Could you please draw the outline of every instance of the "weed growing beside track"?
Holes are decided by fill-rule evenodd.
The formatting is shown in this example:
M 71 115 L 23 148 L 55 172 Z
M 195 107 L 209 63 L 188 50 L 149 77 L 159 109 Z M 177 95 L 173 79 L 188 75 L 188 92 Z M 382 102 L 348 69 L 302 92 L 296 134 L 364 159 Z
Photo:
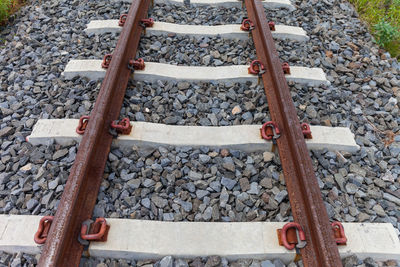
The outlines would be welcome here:
M 371 30 L 379 46 L 385 48 L 394 57 L 400 58 L 400 0 L 349 0 L 356 8 L 361 18 L 368 23 Z
M 6 24 L 8 20 L 8 18 L 20 8 L 25 2 L 25 0 L 0 0 L 0 26 L 2 26 Z

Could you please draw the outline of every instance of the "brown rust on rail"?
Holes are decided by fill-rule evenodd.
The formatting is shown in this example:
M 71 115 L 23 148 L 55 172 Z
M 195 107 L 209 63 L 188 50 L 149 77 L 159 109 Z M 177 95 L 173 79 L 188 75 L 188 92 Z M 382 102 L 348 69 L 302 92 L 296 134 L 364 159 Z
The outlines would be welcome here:
M 268 102 L 271 119 L 276 122 L 281 132 L 281 137 L 277 139 L 277 143 L 285 179 L 294 220 L 301 225 L 305 232 L 307 244 L 301 251 L 304 265 L 316 267 L 338 267 L 342 265 L 329 220 L 313 168 L 309 152 L 306 146 L 296 111 L 282 68 L 282 64 L 278 56 L 262 4 L 257 0 L 244 0 L 249 18 L 254 24 L 255 28 L 251 33 L 255 44 L 257 56 L 265 67 L 266 71 L 262 76 L 264 87 Z
M 131 73 L 127 67 L 130 59 L 135 57 L 142 30 L 140 26 L 140 21 L 147 16 L 150 0 L 137 0 L 132 3 L 124 26 L 113 54 L 113 58 L 107 71 L 89 121 L 81 142 L 65 188 L 60 202 L 39 262 L 39 266 L 69 267 L 78 266 L 84 248 L 78 241 L 82 223 L 91 217 L 95 205 L 105 166 L 111 146 L 113 136 L 109 132 L 111 123 L 118 118 L 123 101 L 127 84 Z

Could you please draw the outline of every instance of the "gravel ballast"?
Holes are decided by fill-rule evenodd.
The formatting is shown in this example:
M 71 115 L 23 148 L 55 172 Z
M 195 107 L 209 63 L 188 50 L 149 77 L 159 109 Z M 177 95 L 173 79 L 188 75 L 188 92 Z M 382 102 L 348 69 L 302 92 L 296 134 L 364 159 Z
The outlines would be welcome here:
M 318 88 L 289 84 L 300 121 L 318 125 L 350 127 L 361 150 L 353 154 L 336 151 L 312 151 L 311 156 L 330 219 L 345 222 L 387 222 L 392 224 L 400 235 L 400 137 L 399 132 L 400 64 L 389 55 L 378 50 L 366 28 L 359 20 L 353 7 L 345 1 L 298 1 L 292 1 L 297 9 L 289 14 L 286 10 L 274 11 L 266 10 L 269 19 L 281 24 L 303 27 L 311 38 L 308 42 L 276 41 L 277 49 L 282 60 L 292 65 L 323 68 L 331 85 Z M 0 33 L 3 46 L 0 51 L 0 143 L 0 214 L 54 214 L 77 150 L 77 143 L 61 146 L 49 141 L 49 145 L 34 147 L 25 141 L 38 118 L 76 118 L 89 114 L 93 107 L 101 82 L 78 78 L 68 81 L 60 76 L 70 59 L 98 59 L 114 50 L 118 35 L 87 36 L 84 31 L 87 23 L 94 19 L 115 19 L 128 10 L 130 4 L 105 1 L 88 2 L 64 0 L 34 1 L 21 9 L 14 22 Z M 268 154 L 247 154 L 237 151 L 223 151 L 210 148 L 195 149 L 188 147 L 161 147 L 151 152 L 135 148 L 127 151 L 113 148 L 109 158 L 94 214 L 98 216 L 173 221 L 291 221 L 291 212 L 278 158 Z M 225 84 L 173 82 L 160 81 L 154 84 L 143 82 L 130 82 L 121 114 L 134 120 L 181 125 L 207 125 L 218 126 L 242 124 L 260 124 L 269 120 L 268 108 L 262 86 L 230 83 Z M 256 57 L 252 41 L 230 41 L 217 38 L 188 38 L 173 36 L 166 36 L 162 38 L 146 37 L 141 40 L 139 56 L 149 61 L 181 65 L 212 66 L 247 64 Z M 228 9 L 207 7 L 191 8 L 156 4 L 151 14 L 155 20 L 183 24 L 217 25 L 240 22 L 245 13 L 240 9 Z M 34 264 L 36 257 L 21 255 L 13 257 L 3 254 L 0 263 L 9 266 L 14 261 Z M 352 258 L 344 266 L 397 266 L 389 264 L 362 262 Z M 126 264 L 106 260 L 96 266 L 116 266 Z M 207 265 L 208 259 L 197 259 L 188 263 L 198 266 Z M 259 265 L 250 262 L 239 266 Z
M 199 257 L 192 259 L 186 259 L 174 258 L 171 256 L 166 256 L 159 260 L 140 260 L 140 261 L 120 259 L 120 260 L 93 258 L 82 258 L 80 265 L 80 267 L 106 267 L 110 266 L 115 267 L 129 267 L 133 266 L 142 267 L 149 267 L 153 266 L 160 267 L 214 267 L 219 266 L 224 267 L 228 266 L 233 267 L 241 267 L 245 266 L 258 267 L 302 267 L 303 265 L 301 261 L 296 263 L 292 262 L 286 266 L 280 259 L 263 260 L 249 259 L 239 259 L 235 261 L 228 261 L 226 258 L 217 256 L 203 257 Z M 36 265 L 39 257 L 39 255 L 32 255 L 19 253 L 13 255 L 0 252 L 0 266 L 15 267 L 21 266 L 28 267 Z M 385 261 L 375 261 L 369 257 L 362 261 L 353 255 L 345 258 L 342 261 L 344 267 L 362 267 L 366 266 L 370 267 L 394 267 L 399 266 L 397 262 L 391 260 Z

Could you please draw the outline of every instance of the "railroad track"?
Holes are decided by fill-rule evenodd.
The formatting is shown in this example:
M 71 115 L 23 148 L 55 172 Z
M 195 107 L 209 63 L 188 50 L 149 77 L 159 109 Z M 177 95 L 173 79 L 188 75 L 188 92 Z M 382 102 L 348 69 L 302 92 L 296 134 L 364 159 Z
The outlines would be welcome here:
M 248 16 L 241 25 L 224 25 L 216 26 L 182 25 L 153 21 L 147 18 L 148 10 L 151 4 L 149 0 L 133 1 L 128 14 L 121 16 L 120 20 L 92 21 L 86 30 L 87 34 L 120 33 L 118 43 L 112 54 L 105 56 L 103 60 L 73 60 L 68 63 L 63 74 L 67 80 L 80 76 L 93 80 L 104 79 L 93 110 L 89 116 L 76 120 L 39 120 L 28 140 L 34 145 L 43 144 L 51 137 L 59 143 L 68 143 L 72 140 L 80 141 L 79 149 L 55 215 L 44 220 L 42 226 L 49 233 L 39 235 L 44 243 L 39 266 L 78 266 L 85 247 L 92 241 L 102 241 L 109 231 L 106 220 L 100 220 L 94 224 L 88 221 L 92 216 L 107 160 L 112 144 L 124 147 L 157 147 L 161 145 L 228 148 L 247 152 L 278 151 L 292 211 L 294 223 L 285 224 L 282 230 L 284 234 L 279 234 L 286 249 L 296 249 L 296 257 L 301 257 L 305 266 L 342 266 L 338 245 L 346 243 L 341 224 L 332 224 L 327 214 L 309 153 L 309 149 L 339 149 L 354 153 L 358 148 L 349 129 L 341 127 L 333 128 L 300 124 L 287 82 L 306 84 L 312 86 L 329 85 L 324 73 L 320 68 L 308 68 L 283 64 L 275 48 L 274 39 L 291 39 L 301 42 L 309 40 L 302 28 L 273 24 L 266 19 L 264 7 L 294 9 L 288 1 L 264 1 L 246 0 L 242 2 L 222 0 L 216 1 L 203 0 L 191 1 L 192 5 L 208 5 L 235 6 L 243 4 Z M 269 121 L 261 125 L 250 125 L 215 127 L 207 126 L 175 126 L 143 122 L 131 122 L 127 119 L 119 119 L 128 82 L 132 75 L 135 80 L 155 83 L 159 80 L 223 83 L 232 82 L 262 84 L 268 101 Z M 231 39 L 253 39 L 256 55 L 249 65 L 238 65 L 214 67 L 202 66 L 179 66 L 155 62 L 145 62 L 135 57 L 141 36 L 164 36 L 171 33 L 175 36 L 216 37 Z M 286 231 L 291 234 L 286 238 Z

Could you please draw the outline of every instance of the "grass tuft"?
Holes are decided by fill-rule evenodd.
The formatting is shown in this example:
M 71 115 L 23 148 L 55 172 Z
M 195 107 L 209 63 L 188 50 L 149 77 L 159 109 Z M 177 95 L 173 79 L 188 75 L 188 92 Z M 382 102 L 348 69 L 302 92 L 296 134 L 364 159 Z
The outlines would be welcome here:
M 356 8 L 362 20 L 367 22 L 371 31 L 375 38 L 377 43 L 380 47 L 385 49 L 394 57 L 400 58 L 400 0 L 349 0 Z
M 3 25 L 7 23 L 9 17 L 19 9 L 25 2 L 25 0 L 0 0 L 0 25 Z

